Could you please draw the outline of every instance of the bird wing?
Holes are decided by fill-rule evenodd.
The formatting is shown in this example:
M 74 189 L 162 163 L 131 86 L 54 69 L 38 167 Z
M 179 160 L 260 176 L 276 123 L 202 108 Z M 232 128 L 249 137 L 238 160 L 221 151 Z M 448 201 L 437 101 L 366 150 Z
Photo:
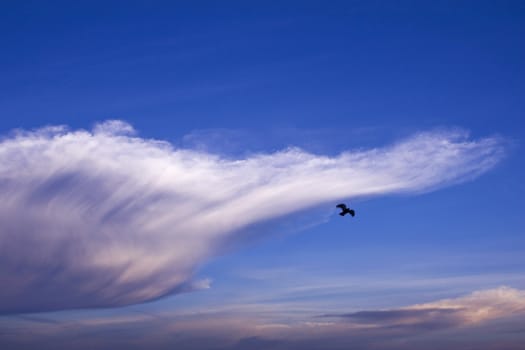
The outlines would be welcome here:
M 347 208 L 348 207 L 344 204 L 342 203 L 335 206 L 338 208 L 339 208 L 343 210 Z

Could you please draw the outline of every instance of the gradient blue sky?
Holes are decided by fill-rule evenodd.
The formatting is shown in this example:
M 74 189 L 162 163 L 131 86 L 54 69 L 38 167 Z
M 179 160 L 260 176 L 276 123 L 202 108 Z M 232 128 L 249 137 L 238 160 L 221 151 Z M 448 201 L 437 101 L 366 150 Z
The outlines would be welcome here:
M 5 1 L 0 4 L 0 132 L 4 143 L 15 139 L 14 129 L 33 130 L 46 126 L 65 125 L 71 130 L 89 130 L 105 120 L 122 120 L 136 128 L 136 138 L 168 141 L 173 147 L 221 157 L 225 162 L 297 147 L 310 155 L 336 157 L 341 153 L 383 149 L 424 132 L 433 135 L 467 133 L 471 142 L 494 138 L 504 151 L 495 164 L 477 173 L 404 191 L 342 197 L 358 212 L 354 219 L 336 216 L 336 199 L 316 202 L 306 208 L 312 211 L 288 214 L 284 223 L 271 222 L 244 238 L 235 238 L 198 262 L 191 278 L 199 290 L 123 307 L 0 315 L 0 342 L 11 348 L 111 348 L 120 344 L 139 349 L 168 347 L 207 349 L 309 348 L 337 349 L 352 345 L 365 349 L 431 348 L 442 333 L 450 350 L 474 343 L 479 347 L 519 349 L 525 338 L 524 328 L 517 327 L 525 314 L 525 246 L 523 138 L 525 127 L 525 4 L 521 1 L 329 1 L 240 2 L 84 1 Z M 357 312 L 397 311 L 420 303 L 429 309 L 442 300 L 458 300 L 463 310 L 481 307 L 468 298 L 480 295 L 487 307 L 510 296 L 509 312 L 471 323 L 432 313 L 432 325 L 426 319 L 395 334 L 387 330 L 395 327 L 377 313 L 376 333 L 363 333 L 358 319 L 349 333 L 340 327 Z M 8 243 L 5 232 L 0 252 L 20 248 L 17 263 L 1 271 L 0 284 L 12 283 L 31 250 L 18 243 Z M 8 226 L 16 233 L 19 215 Z M 24 335 L 29 328 L 35 335 Z M 428 315 L 410 315 L 411 319 Z

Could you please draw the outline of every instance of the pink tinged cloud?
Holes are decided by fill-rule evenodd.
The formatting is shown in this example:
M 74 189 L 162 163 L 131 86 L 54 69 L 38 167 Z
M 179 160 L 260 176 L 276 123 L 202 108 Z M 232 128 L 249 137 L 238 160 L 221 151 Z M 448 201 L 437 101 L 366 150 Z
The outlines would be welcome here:
M 344 152 L 334 157 L 312 154 L 293 147 L 270 154 L 255 154 L 242 159 L 231 159 L 200 151 L 173 148 L 169 143 L 137 137 L 133 128 L 123 121 L 109 121 L 95 126 L 93 131 L 71 131 L 64 127 L 49 127 L 30 132 L 20 131 L 4 138 L 0 145 L 0 190 L 2 194 L 0 205 L 0 261 L 0 313 L 32 312 L 74 308 L 107 307 L 139 303 L 175 293 L 209 287 L 208 281 L 191 281 L 197 267 L 233 241 L 240 239 L 256 225 L 281 219 L 325 204 L 331 208 L 334 201 L 346 198 L 376 196 L 399 193 L 417 193 L 473 179 L 496 165 L 504 155 L 504 140 L 495 137 L 471 140 L 463 133 L 455 131 L 421 133 L 388 147 Z
M 505 286 L 499 288 L 477 291 L 467 295 L 458 297 L 393 309 L 364 311 L 344 314 L 328 314 L 321 317 L 326 318 L 344 319 L 347 326 L 359 328 L 363 326 L 370 328 L 381 328 L 407 326 L 424 326 L 430 329 L 437 329 L 453 327 L 477 325 L 492 320 L 520 315 L 525 315 L 525 291 L 512 288 Z
M 0 343 L 7 344 L 8 348 L 32 348 L 48 344 L 48 348 L 59 348 L 112 349 L 116 347 L 139 349 L 159 348 L 164 349 L 260 349 L 354 349 L 394 350 L 431 349 L 444 349 L 457 350 L 470 348 L 487 350 L 504 349 L 522 349 L 525 338 L 523 327 L 525 316 L 525 291 L 509 287 L 481 290 L 453 298 L 389 309 L 374 309 L 349 313 L 318 316 L 290 314 L 288 307 L 267 315 L 263 305 L 250 305 L 250 311 L 246 312 L 235 307 L 221 312 L 201 310 L 200 312 L 174 313 L 168 310 L 158 313 L 136 313 L 129 310 L 101 317 L 97 312 L 71 313 L 66 317 L 55 314 L 7 317 L 0 318 Z M 472 315 L 484 315 L 473 319 Z

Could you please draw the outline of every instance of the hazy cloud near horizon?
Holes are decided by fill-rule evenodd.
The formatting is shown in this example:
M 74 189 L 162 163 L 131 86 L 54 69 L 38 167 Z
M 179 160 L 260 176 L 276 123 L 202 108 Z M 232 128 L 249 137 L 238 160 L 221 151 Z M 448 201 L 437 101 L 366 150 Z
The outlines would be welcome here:
M 155 313 L 138 313 L 132 312 L 102 316 L 95 311 L 74 312 L 39 316 L 20 316 L 0 317 L 0 342 L 14 349 L 31 347 L 37 344 L 46 344 L 50 349 L 81 348 L 111 349 L 118 347 L 137 349 L 168 349 L 179 348 L 199 350 L 208 349 L 224 350 L 281 349 L 346 349 L 351 348 L 385 350 L 404 349 L 462 349 L 469 347 L 486 350 L 493 349 L 521 349 L 525 336 L 523 326 L 525 319 L 525 290 L 502 286 L 498 288 L 475 291 L 469 294 L 420 304 L 386 309 L 364 310 L 345 314 L 320 316 L 303 314 L 299 316 L 290 309 L 282 310 L 260 317 L 265 314 L 263 304 L 261 311 L 245 312 L 234 309 L 218 312 L 194 312 L 181 314 L 167 310 Z M 113 335 L 109 340 L 107 333 Z
M 395 309 L 364 311 L 342 314 L 327 314 L 320 317 L 345 320 L 351 324 L 357 326 L 365 325 L 371 327 L 413 327 L 431 329 L 449 328 L 453 326 L 478 324 L 488 320 L 512 316 L 518 314 L 525 314 L 525 291 L 515 289 L 507 287 L 502 287 L 494 289 L 477 291 L 465 296 L 421 304 Z
M 420 133 L 387 147 L 344 152 L 334 157 L 312 154 L 294 147 L 267 154 L 255 154 L 237 160 L 201 151 L 174 148 L 167 142 L 139 138 L 130 124 L 120 121 L 109 121 L 95 126 L 92 131 L 69 130 L 65 127 L 49 127 L 33 131 L 18 131 L 4 137 L 0 144 L 0 190 L 2 194 L 0 205 L 0 279 L 3 283 L 0 293 L 0 313 L 34 312 L 61 309 L 118 306 L 142 302 L 174 293 L 208 287 L 207 281 L 192 282 L 193 271 L 202 263 L 229 245 L 256 231 L 258 225 L 279 220 L 326 204 L 327 209 L 318 211 L 323 215 L 330 215 L 334 202 L 351 197 L 365 197 L 399 193 L 417 193 L 473 179 L 495 166 L 504 156 L 504 141 L 496 136 L 471 141 L 464 132 L 446 131 Z

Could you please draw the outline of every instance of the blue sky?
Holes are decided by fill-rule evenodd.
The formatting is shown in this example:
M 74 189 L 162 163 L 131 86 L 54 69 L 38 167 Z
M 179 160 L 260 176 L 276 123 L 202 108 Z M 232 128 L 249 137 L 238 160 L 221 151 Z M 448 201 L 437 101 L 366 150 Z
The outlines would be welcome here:
M 0 299 L 0 341 L 11 348 L 112 348 L 118 344 L 133 348 L 242 349 L 271 348 L 335 349 L 351 347 L 384 349 L 479 346 L 518 349 L 525 336 L 518 326 L 525 316 L 524 155 L 525 5 L 518 1 L 475 1 L 191 2 L 90 1 L 74 3 L 26 1 L 0 4 L 0 135 L 0 186 L 5 197 L 0 208 L 0 283 L 5 286 Z M 341 201 L 348 201 L 357 213 L 356 218 L 339 217 L 334 205 Z M 26 338 L 28 328 L 36 334 Z

